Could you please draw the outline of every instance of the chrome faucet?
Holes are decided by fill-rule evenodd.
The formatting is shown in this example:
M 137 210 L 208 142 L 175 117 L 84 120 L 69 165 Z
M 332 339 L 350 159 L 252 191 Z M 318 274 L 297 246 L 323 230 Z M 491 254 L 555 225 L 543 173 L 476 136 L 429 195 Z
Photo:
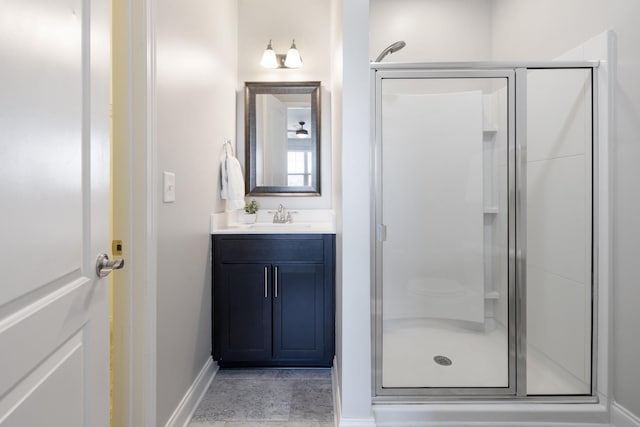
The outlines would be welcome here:
M 286 223 L 291 223 L 292 221 L 291 213 L 289 212 L 288 211 L 285 217 L 285 209 L 283 205 L 279 204 L 278 208 L 274 215 L 273 219 L 273 223 L 283 224 Z

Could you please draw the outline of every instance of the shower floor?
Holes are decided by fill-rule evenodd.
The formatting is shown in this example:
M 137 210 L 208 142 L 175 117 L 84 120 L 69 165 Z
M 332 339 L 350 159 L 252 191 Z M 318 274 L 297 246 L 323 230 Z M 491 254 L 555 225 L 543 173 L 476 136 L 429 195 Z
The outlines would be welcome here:
M 506 329 L 499 325 L 489 332 L 473 330 L 453 321 L 438 320 L 386 321 L 383 333 L 383 387 L 506 387 L 508 383 L 508 350 Z M 568 395 L 585 394 L 589 392 L 589 387 L 539 353 L 529 350 L 528 355 L 527 374 L 528 394 L 553 394 Z M 449 366 L 443 366 L 433 361 L 436 356 L 446 356 L 453 363 Z

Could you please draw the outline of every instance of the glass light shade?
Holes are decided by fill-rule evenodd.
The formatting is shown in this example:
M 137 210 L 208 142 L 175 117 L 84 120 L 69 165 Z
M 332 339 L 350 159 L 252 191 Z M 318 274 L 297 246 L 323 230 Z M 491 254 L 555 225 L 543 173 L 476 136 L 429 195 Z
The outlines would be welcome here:
M 260 65 L 265 68 L 278 68 L 278 63 L 275 51 L 273 50 L 271 44 L 271 40 L 264 52 L 261 60 Z
M 297 49 L 295 44 L 295 40 L 294 40 L 289 50 L 288 50 L 284 64 L 288 68 L 300 68 L 302 65 L 302 61 L 299 53 Z

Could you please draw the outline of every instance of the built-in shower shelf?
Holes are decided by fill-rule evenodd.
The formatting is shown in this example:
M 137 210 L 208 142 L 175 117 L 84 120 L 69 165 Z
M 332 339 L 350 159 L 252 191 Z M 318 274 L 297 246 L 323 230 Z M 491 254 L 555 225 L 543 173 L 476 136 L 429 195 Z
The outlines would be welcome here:
M 500 295 L 498 291 L 491 291 L 485 293 L 485 299 L 498 300 L 500 297 Z
M 499 213 L 499 211 L 498 207 L 485 207 L 484 209 L 484 213 L 488 215 L 495 215 Z
M 489 135 L 497 133 L 498 130 L 497 127 L 490 126 L 483 128 L 483 134 L 489 134 Z

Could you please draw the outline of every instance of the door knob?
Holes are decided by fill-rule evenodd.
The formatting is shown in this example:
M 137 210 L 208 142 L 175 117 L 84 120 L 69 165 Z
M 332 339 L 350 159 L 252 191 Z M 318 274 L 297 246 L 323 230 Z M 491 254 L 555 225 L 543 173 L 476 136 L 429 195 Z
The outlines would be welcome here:
M 104 253 L 99 255 L 96 261 L 96 274 L 100 277 L 105 277 L 109 275 L 113 270 L 122 269 L 125 263 L 124 259 L 110 260 L 109 259 L 108 255 Z

